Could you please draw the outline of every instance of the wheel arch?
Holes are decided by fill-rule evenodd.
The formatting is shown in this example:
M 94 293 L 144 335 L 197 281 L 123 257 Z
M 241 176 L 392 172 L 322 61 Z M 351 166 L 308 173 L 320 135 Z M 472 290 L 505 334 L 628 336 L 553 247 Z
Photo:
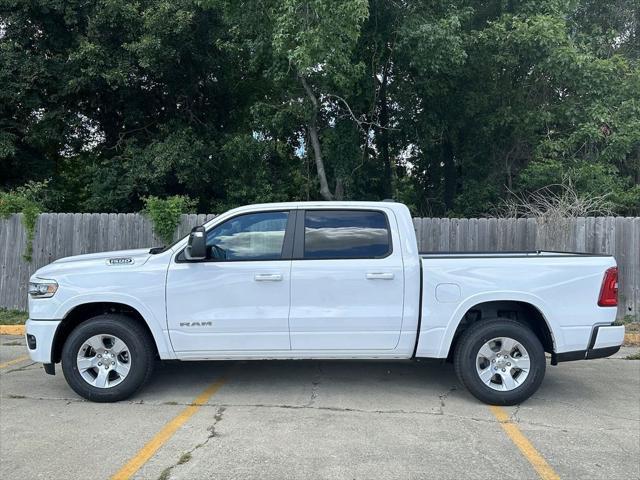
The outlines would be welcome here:
M 522 323 L 530 328 L 540 340 L 546 352 L 554 353 L 557 347 L 557 340 L 554 336 L 551 322 L 543 307 L 537 302 L 525 299 L 504 298 L 506 299 L 490 299 L 474 303 L 470 306 L 466 306 L 463 311 L 455 315 L 456 321 L 451 323 L 446 333 L 441 346 L 442 357 L 451 357 L 461 334 L 473 323 L 498 318 L 509 318 Z
M 91 319 L 101 315 L 115 313 L 124 315 L 143 327 L 153 341 L 153 346 L 157 356 L 162 357 L 164 341 L 164 339 L 158 339 L 157 334 L 151 327 L 147 319 L 142 315 L 138 309 L 125 303 L 115 302 L 89 302 L 76 305 L 67 311 L 57 329 L 53 340 L 52 349 L 52 363 L 59 363 L 61 359 L 63 345 L 70 334 L 77 326 Z

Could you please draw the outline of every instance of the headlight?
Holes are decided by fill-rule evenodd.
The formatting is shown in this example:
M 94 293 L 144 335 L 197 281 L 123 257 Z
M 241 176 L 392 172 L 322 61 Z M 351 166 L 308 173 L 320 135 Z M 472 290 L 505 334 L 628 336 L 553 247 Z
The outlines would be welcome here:
M 28 292 L 31 298 L 48 298 L 53 296 L 56 292 L 58 288 L 58 284 L 52 280 L 40 280 L 42 281 L 29 282 Z

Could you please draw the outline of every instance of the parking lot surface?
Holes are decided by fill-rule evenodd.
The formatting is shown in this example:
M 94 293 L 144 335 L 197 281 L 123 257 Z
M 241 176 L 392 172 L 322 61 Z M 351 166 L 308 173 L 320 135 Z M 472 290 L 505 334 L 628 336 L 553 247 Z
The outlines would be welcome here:
M 500 421 L 496 411 L 473 398 L 460 386 L 451 365 L 434 362 L 342 361 L 310 361 L 159 363 L 150 383 L 130 401 L 113 404 L 97 404 L 84 401 L 68 388 L 58 365 L 56 377 L 46 375 L 40 366 L 24 358 L 25 350 L 21 337 L 1 336 L 0 341 L 0 477 L 4 479 L 32 479 L 109 478 L 117 474 L 150 479 L 207 479 L 260 478 L 273 479 L 470 478 L 533 479 L 539 478 L 640 479 L 640 362 L 623 358 L 639 349 L 624 349 L 616 358 L 563 364 L 548 368 L 546 378 L 537 394 L 521 406 L 503 408 L 507 419 Z M 207 388 L 201 408 L 189 406 Z M 502 427 L 508 423 L 522 438 L 514 438 Z M 549 469 L 535 468 L 535 453 Z

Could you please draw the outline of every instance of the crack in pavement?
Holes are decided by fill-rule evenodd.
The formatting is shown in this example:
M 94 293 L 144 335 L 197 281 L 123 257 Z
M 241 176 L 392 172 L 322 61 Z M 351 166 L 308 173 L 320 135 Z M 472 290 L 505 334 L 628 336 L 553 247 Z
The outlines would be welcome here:
M 455 385 L 451 387 L 450 386 L 449 390 L 444 393 L 439 395 L 440 403 L 440 410 L 441 414 L 444 414 L 445 400 L 446 402 L 447 397 L 453 392 L 457 390 L 457 386 Z
M 495 461 L 499 458 L 490 449 L 487 453 L 486 445 L 479 440 L 477 434 L 463 422 L 458 427 L 466 432 L 465 436 L 469 441 L 467 447 L 476 455 L 484 459 L 488 463 L 496 466 L 496 471 L 500 471 L 502 467 L 499 462 Z M 483 451 L 483 447 L 485 447 Z
M 171 478 L 171 474 L 176 467 L 183 465 L 191 461 L 194 453 L 201 448 L 207 445 L 212 438 L 217 437 L 216 428 L 217 424 L 221 422 L 223 418 L 223 414 L 226 410 L 226 407 L 219 406 L 214 416 L 214 423 L 207 428 L 208 434 L 206 439 L 202 442 L 196 445 L 191 449 L 181 455 L 179 459 L 173 464 L 165 468 L 160 475 L 159 480 L 167 480 Z
M 88 401 L 83 399 L 60 397 L 44 397 L 30 396 L 18 394 L 4 394 L 0 395 L 0 399 L 4 398 L 9 399 L 29 400 L 44 401 L 62 401 L 70 403 L 92 403 Z
M 520 420 L 518 416 L 519 411 L 521 407 L 521 404 L 517 404 L 514 410 L 510 416 L 509 421 L 515 423 L 519 423 Z
M 318 395 L 321 382 L 321 379 L 324 374 L 320 362 L 316 363 L 316 372 L 312 381 L 312 388 L 310 397 L 309 401 L 304 406 L 309 407 L 313 405 Z
M 38 366 L 39 362 L 31 362 L 30 364 L 24 365 L 20 367 L 12 368 L 2 371 L 1 375 L 17 372 L 29 370 L 35 370 L 42 367 Z M 33 367 L 35 368 L 30 368 Z
M 625 420 L 629 421 L 640 422 L 640 418 L 635 418 L 625 417 L 598 412 L 597 414 L 592 411 L 586 410 L 584 406 L 574 404 L 560 400 L 554 399 L 549 399 L 544 397 L 536 396 L 531 399 L 540 400 L 552 404 L 558 404 L 570 407 L 573 409 L 583 411 L 588 414 L 597 418 L 605 417 L 610 418 L 621 420 Z
M 457 415 L 443 412 L 441 408 L 436 411 L 412 410 L 399 409 L 375 410 L 346 407 L 317 406 L 282 404 L 267 404 L 220 403 L 216 404 L 202 404 L 201 408 L 228 408 L 232 407 L 245 408 L 261 408 L 295 410 L 308 410 L 325 411 L 341 413 L 355 413 L 385 415 L 416 415 L 441 417 L 478 422 L 489 424 L 496 424 L 495 419 L 478 417 L 471 415 Z M 55 401 L 63 401 L 68 405 L 82 403 L 93 403 L 86 400 L 61 397 L 56 398 L 34 397 L 8 394 L 0 397 L 9 399 L 20 400 Z M 588 428 L 569 428 L 518 418 L 519 425 L 539 427 L 561 432 L 592 431 Z M 135 401 L 125 401 L 116 403 L 115 405 L 135 405 L 152 407 L 175 406 L 191 406 L 195 404 L 188 402 L 171 402 L 155 403 L 139 400 Z M 598 432 L 628 431 L 628 427 L 614 427 L 612 428 L 599 428 Z M 630 419 L 634 421 L 640 423 L 640 420 Z

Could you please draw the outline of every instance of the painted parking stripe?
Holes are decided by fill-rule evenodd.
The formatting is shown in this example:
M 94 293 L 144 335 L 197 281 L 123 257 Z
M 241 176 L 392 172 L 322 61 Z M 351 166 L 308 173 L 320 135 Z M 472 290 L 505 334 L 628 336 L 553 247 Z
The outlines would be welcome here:
M 197 412 L 222 386 L 227 379 L 221 378 L 207 387 L 193 402 L 180 413 L 166 424 L 159 433 L 155 435 L 152 439 L 139 450 L 136 455 L 129 460 L 116 474 L 112 476 L 112 480 L 123 480 L 131 478 L 176 432 L 179 428 Z
M 2 363 L 0 363 L 0 369 L 3 369 L 10 366 L 24 361 L 29 359 L 29 356 L 25 355 L 9 361 Z
M 512 422 L 507 412 L 502 408 L 498 406 L 490 406 L 492 413 L 500 423 L 502 428 L 510 439 L 518 448 L 522 454 L 531 464 L 542 480 L 560 480 L 559 476 L 535 448 L 518 427 L 515 423 Z

